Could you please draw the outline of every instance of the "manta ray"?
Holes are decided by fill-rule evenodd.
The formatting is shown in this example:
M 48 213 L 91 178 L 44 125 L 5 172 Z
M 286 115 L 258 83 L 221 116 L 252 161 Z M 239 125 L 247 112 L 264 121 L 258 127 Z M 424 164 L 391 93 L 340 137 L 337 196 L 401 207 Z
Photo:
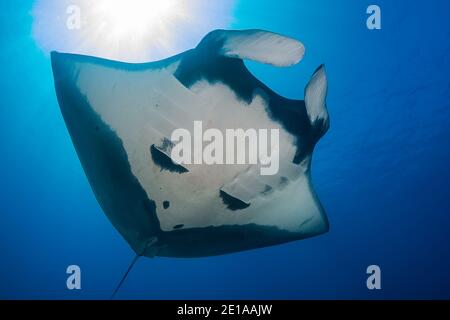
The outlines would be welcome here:
M 294 100 L 280 96 L 256 78 L 245 66 L 244 60 L 251 60 L 279 67 L 293 66 L 302 59 L 305 49 L 302 43 L 289 37 L 262 30 L 215 30 L 206 35 L 195 48 L 160 61 L 134 64 L 81 55 L 52 52 L 51 57 L 56 92 L 61 111 L 82 166 L 98 202 L 108 218 L 138 256 L 200 257 L 224 254 L 274 245 L 315 236 L 327 232 L 329 228 L 327 217 L 311 183 L 311 160 L 314 147 L 329 128 L 329 118 L 326 106 L 327 82 L 325 67 L 321 65 L 313 74 L 304 91 L 304 100 Z M 171 133 L 178 128 L 192 128 L 193 121 L 202 121 L 205 128 L 279 129 L 279 170 L 275 175 L 260 175 L 260 164 L 189 165 L 177 163 L 171 156 Z

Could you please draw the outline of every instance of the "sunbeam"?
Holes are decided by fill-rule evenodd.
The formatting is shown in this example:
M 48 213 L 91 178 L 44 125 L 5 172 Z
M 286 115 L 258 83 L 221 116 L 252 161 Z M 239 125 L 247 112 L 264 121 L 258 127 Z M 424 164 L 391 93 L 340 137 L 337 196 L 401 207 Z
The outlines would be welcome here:
M 179 0 L 99 0 L 95 1 L 83 0 L 66 0 L 60 1 L 38 0 L 33 10 L 33 35 L 39 46 L 47 53 L 52 50 L 100 56 L 106 58 L 131 62 L 139 62 L 160 59 L 193 46 L 204 34 L 213 29 L 220 28 L 225 28 L 230 24 L 233 5 L 233 0 L 218 1 L 196 0 L 187 1 Z

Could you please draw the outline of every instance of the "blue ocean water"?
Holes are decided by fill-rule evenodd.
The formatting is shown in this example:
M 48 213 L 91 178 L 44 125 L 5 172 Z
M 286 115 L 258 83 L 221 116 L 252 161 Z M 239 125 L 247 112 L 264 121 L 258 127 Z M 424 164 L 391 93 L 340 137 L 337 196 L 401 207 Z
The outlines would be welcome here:
M 371 299 L 392 298 L 450 298 L 450 47 L 450 2 L 446 0 L 421 1 L 305 0 L 241 0 L 235 2 L 232 21 L 229 28 L 260 28 L 289 35 L 302 41 L 307 49 L 305 59 L 298 65 L 289 69 L 280 69 L 253 63 L 246 63 L 254 74 L 280 94 L 293 98 L 303 98 L 304 85 L 320 63 L 326 63 L 329 81 L 328 106 L 331 118 L 331 129 L 318 145 L 313 158 L 313 182 L 330 220 L 330 232 L 319 237 L 273 247 L 222 256 L 197 259 L 140 259 L 118 293 L 117 298 L 175 298 L 179 299 L 248 298 L 330 299 L 343 298 Z M 108 221 L 96 201 L 77 157 L 56 101 L 49 57 L 38 46 L 31 34 L 33 1 L 6 1 L 2 2 L 0 13 L 0 63 L 1 67 L 0 142 L 1 147 L 0 168 L 0 298 L 15 299 L 24 298 L 107 299 L 135 255 Z M 375 3 L 382 8 L 382 30 L 371 31 L 366 28 L 366 7 Z M 80 265 L 82 272 L 82 291 L 66 289 L 66 267 L 72 264 Z M 373 264 L 379 265 L 382 272 L 382 290 L 369 291 L 366 286 L 366 267 Z

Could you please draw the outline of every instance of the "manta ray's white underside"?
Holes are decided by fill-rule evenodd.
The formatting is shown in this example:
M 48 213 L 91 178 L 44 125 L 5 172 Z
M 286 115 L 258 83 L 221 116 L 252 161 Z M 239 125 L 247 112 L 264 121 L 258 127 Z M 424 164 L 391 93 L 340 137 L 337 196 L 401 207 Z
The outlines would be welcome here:
M 56 87 L 62 111 L 83 166 L 99 202 L 109 218 L 137 253 L 146 255 L 195 256 L 225 253 L 309 237 L 328 231 L 328 222 L 310 182 L 311 140 L 314 135 L 308 132 L 309 128 L 296 130 L 306 136 L 295 133 L 280 120 L 276 120 L 270 110 L 274 105 L 274 93 L 251 78 L 247 80 L 254 86 L 250 100 L 243 99 L 233 86 L 226 81 L 212 80 L 207 76 L 201 76 L 189 85 L 180 80 L 192 73 L 179 74 L 188 60 L 196 58 L 193 50 L 161 62 L 133 65 L 74 55 L 56 54 L 52 56 Z M 280 153 L 279 171 L 276 175 L 260 176 L 260 165 L 184 165 L 186 172 L 175 172 L 161 167 L 152 151 L 168 156 L 164 144 L 175 129 L 182 128 L 192 131 L 194 121 L 202 121 L 204 129 L 215 128 L 224 132 L 228 129 L 278 129 L 280 133 L 279 147 Z M 303 47 L 294 40 L 262 31 L 222 35 L 222 49 L 213 54 L 222 57 L 205 67 L 209 68 L 245 57 L 277 65 L 288 65 L 298 62 L 303 54 Z M 314 75 L 306 94 L 306 109 L 302 111 L 312 129 L 318 121 L 324 126 L 329 124 L 325 106 L 326 78 L 322 67 Z M 220 192 L 247 205 L 232 211 Z M 268 51 L 256 51 L 251 48 L 270 48 L 276 41 L 280 44 L 271 61 Z M 303 145 L 306 150 L 298 163 L 293 162 Z M 213 37 L 206 42 L 206 47 L 218 38 Z

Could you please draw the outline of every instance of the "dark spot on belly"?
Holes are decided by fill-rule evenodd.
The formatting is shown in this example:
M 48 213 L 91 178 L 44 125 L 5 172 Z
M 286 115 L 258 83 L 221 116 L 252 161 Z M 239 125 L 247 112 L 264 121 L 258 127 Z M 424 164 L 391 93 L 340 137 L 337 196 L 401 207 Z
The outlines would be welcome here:
M 261 193 L 261 194 L 266 195 L 270 193 L 272 190 L 273 192 L 273 188 L 269 185 L 265 185 L 265 188 L 264 189 Z
M 234 211 L 239 210 L 241 210 L 249 207 L 251 205 L 237 198 L 232 196 L 225 192 L 221 190 L 220 191 L 220 196 L 224 204 L 227 205 L 227 209 Z
M 182 174 L 190 171 L 184 167 L 173 162 L 171 158 L 159 149 L 154 145 L 153 144 L 150 148 L 151 157 L 155 164 L 161 168 L 161 171 L 166 170 L 172 172 Z
M 164 137 L 161 142 L 161 144 L 157 147 L 161 150 L 167 153 L 170 153 L 171 150 L 175 145 L 171 140 L 165 137 Z
M 287 185 L 289 182 L 288 178 L 283 176 L 280 178 L 280 180 L 279 185 L 283 187 Z
M 172 228 L 175 229 L 180 229 L 184 227 L 184 224 L 179 224 L 177 225 L 176 225 Z
M 311 221 L 312 221 L 313 217 L 310 217 L 305 220 L 300 224 L 300 228 L 301 228 L 305 225 Z
M 163 208 L 165 209 L 169 208 L 170 204 L 170 202 L 168 201 L 163 201 Z

